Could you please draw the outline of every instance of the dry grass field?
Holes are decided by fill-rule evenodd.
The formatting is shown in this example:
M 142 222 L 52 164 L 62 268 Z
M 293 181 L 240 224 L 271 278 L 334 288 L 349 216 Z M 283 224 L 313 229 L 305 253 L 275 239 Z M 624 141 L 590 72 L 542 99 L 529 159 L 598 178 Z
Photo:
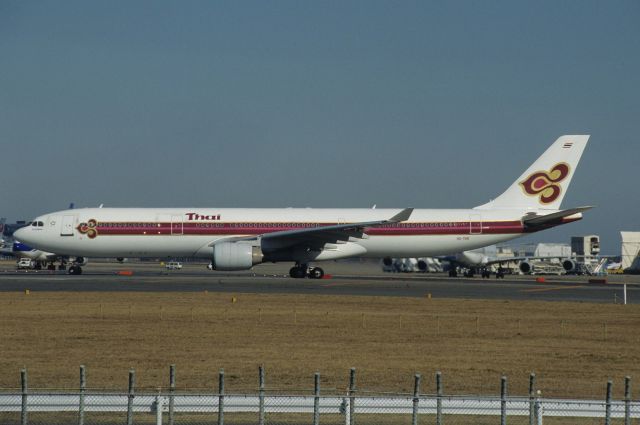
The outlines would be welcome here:
M 79 365 L 85 364 L 90 388 L 126 389 L 129 368 L 136 368 L 138 388 L 151 389 L 168 386 L 168 365 L 176 364 L 179 390 L 216 390 L 218 370 L 224 367 L 228 392 L 250 392 L 257 387 L 257 366 L 263 364 L 267 371 L 267 388 L 281 391 L 312 390 L 314 372 L 320 371 L 324 391 L 343 391 L 347 386 L 349 367 L 357 367 L 357 383 L 359 390 L 411 392 L 414 372 L 423 374 L 423 393 L 435 391 L 434 371 L 442 370 L 446 394 L 498 394 L 501 374 L 509 375 L 509 394 L 526 394 L 529 372 L 535 371 L 544 396 L 604 398 L 606 379 L 614 379 L 614 395 L 621 398 L 624 375 L 640 378 L 640 306 L 504 301 L 286 295 L 237 295 L 206 293 L 57 293 L 33 292 L 29 294 L 0 292 L 0 388 L 18 388 L 20 368 L 28 367 L 30 388 L 77 388 Z M 634 394 L 640 391 L 634 381 Z

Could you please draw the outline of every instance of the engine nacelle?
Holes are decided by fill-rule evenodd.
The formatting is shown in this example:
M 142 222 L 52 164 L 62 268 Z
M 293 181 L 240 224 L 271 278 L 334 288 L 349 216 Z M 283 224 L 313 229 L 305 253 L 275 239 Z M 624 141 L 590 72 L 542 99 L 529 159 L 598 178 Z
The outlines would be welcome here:
M 522 261 L 521 263 L 520 261 L 519 267 L 520 271 L 524 274 L 528 274 L 532 272 L 533 266 L 527 261 Z
M 417 263 L 417 267 L 420 272 L 428 272 L 428 264 L 426 260 L 421 258 L 422 259 L 418 259 Z
M 574 260 L 570 259 L 566 259 L 562 261 L 562 265 L 565 271 L 567 272 L 571 272 L 576 270 L 576 263 Z
M 486 264 L 488 260 L 487 256 L 482 253 L 478 252 L 470 251 L 464 251 L 464 252 L 456 254 L 456 260 L 460 263 L 464 265 L 469 267 L 482 266 Z
M 89 261 L 88 258 L 80 256 L 76 257 L 75 256 L 75 260 L 72 262 L 80 266 L 84 266 L 84 265 L 88 264 Z
M 260 246 L 255 244 L 255 242 L 241 241 L 236 242 L 222 242 L 213 246 L 213 258 L 212 263 L 213 269 L 226 271 L 241 270 L 246 270 L 263 261 L 263 254 Z
M 393 259 L 390 257 L 384 257 L 383 260 L 383 265 L 387 267 L 391 267 L 393 264 Z

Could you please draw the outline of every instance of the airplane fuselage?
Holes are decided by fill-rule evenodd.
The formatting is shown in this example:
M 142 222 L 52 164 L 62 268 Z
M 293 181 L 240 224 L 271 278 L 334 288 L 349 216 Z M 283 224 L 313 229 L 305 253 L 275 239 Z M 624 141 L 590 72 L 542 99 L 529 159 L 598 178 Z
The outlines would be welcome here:
M 398 212 L 394 209 L 319 209 L 297 208 L 273 209 L 248 209 L 176 208 L 162 209 L 140 208 L 94 208 L 61 211 L 41 216 L 36 220 L 43 225 L 26 227 L 23 238 L 37 235 L 38 248 L 64 255 L 106 257 L 189 257 L 212 258 L 212 244 L 218 240 L 340 224 L 383 220 Z M 528 232 L 522 222 L 526 210 L 415 209 L 407 221 L 368 228 L 363 238 L 356 238 L 327 245 L 313 256 L 313 260 L 327 260 L 351 257 L 381 257 L 386 256 L 413 257 L 445 255 L 511 240 Z M 288 250 L 272 249 L 267 243 L 262 246 L 265 256 L 264 261 L 297 261 L 302 254 L 292 248 Z M 566 218 L 560 224 L 580 219 L 580 215 Z

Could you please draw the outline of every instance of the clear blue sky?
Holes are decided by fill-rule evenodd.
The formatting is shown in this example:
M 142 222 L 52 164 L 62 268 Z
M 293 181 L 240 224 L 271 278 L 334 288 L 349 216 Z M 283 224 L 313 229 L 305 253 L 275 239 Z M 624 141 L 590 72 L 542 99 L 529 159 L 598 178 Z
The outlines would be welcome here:
M 248 207 L 308 206 L 317 207 L 473 207 L 502 192 L 558 135 L 591 133 L 592 137 L 563 206 L 598 205 L 585 220 L 526 239 L 565 242 L 574 234 L 600 233 L 605 251 L 619 252 L 619 230 L 640 230 L 638 184 L 640 101 L 640 1 L 592 1 L 312 2 L 290 1 L 168 2 L 4 1 L 0 3 L 0 142 L 2 149 L 1 215 L 13 220 L 67 207 L 72 200 L 79 206 L 179 206 Z

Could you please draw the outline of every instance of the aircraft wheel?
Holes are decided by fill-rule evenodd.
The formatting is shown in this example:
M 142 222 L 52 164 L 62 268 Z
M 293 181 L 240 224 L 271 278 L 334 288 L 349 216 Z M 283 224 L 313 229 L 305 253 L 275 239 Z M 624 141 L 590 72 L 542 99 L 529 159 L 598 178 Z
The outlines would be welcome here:
M 73 275 L 78 275 L 82 274 L 82 269 L 80 266 L 74 265 L 68 268 L 68 274 Z
M 316 279 L 320 279 L 324 276 L 324 272 L 322 268 L 318 267 L 314 267 L 309 270 L 309 278 Z
M 289 273 L 291 278 L 302 278 L 306 277 L 306 273 L 305 271 L 302 267 L 296 266 L 290 269 Z

